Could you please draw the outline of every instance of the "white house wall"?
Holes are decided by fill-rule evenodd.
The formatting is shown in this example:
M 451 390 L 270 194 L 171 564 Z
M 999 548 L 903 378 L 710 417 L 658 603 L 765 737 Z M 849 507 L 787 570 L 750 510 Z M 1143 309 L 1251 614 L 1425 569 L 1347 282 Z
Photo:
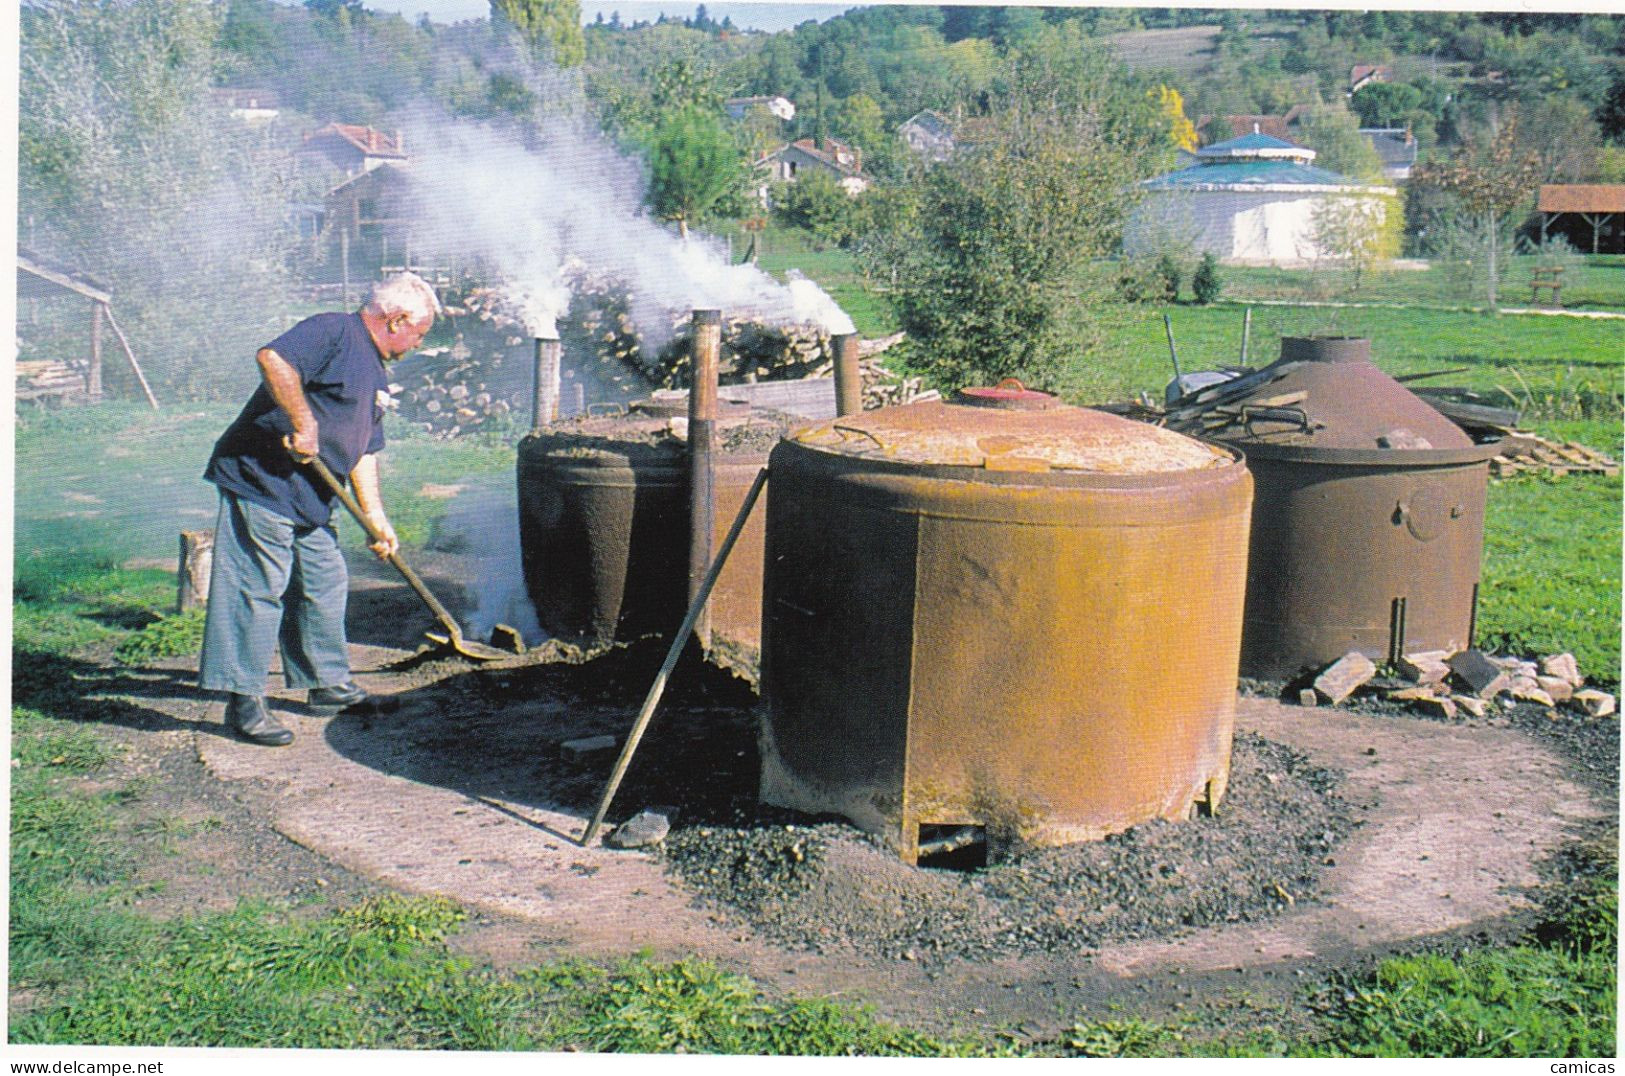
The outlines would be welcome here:
M 1153 255 L 1165 252 L 1196 254 L 1210 251 L 1224 262 L 1286 266 L 1311 264 L 1325 256 L 1312 239 L 1315 210 L 1335 195 L 1325 193 L 1263 192 L 1213 190 L 1205 191 L 1149 191 L 1125 228 L 1124 249 L 1129 256 Z

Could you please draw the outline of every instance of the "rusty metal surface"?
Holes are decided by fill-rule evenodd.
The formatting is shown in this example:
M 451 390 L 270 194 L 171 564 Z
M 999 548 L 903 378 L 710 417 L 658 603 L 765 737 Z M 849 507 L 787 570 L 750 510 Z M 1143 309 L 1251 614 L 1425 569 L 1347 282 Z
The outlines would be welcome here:
M 1020 380 L 1012 377 L 1003 379 L 995 387 L 976 386 L 959 388 L 954 395 L 955 402 L 972 406 L 992 407 L 1007 410 L 1041 410 L 1061 406 L 1061 401 L 1054 394 L 1026 388 Z
M 716 509 L 714 492 L 718 379 L 721 343 L 721 313 L 717 310 L 695 310 L 692 315 L 689 413 L 687 435 L 689 454 L 689 513 L 686 607 L 695 601 L 710 564 L 715 543 Z M 710 649 L 711 625 L 707 608 L 702 608 L 695 624 L 695 635 L 702 648 Z
M 569 435 L 527 437 L 519 445 L 517 471 L 521 551 L 526 586 L 543 628 L 553 635 L 591 648 L 670 632 L 681 622 L 686 605 L 689 504 L 688 462 L 680 444 L 639 437 L 666 424 L 652 421 L 596 420 L 574 425 Z M 709 601 L 714 646 L 728 646 L 739 659 L 729 666 L 751 665 L 759 647 L 765 507 L 756 506 Z M 718 541 L 767 455 L 720 452 L 715 457 L 714 489 Z
M 1188 437 L 1093 410 L 1062 406 L 1039 410 L 1009 411 L 928 401 L 845 417 L 797 431 L 793 436 L 798 442 L 842 455 L 907 464 L 1038 472 L 1050 471 L 1126 475 L 1148 475 L 1229 466 L 1230 455 Z
M 1302 412 L 1302 422 L 1275 415 L 1209 430 L 1209 436 L 1246 454 L 1256 485 L 1241 666 L 1244 675 L 1268 679 L 1290 678 L 1356 650 L 1379 662 L 1409 652 L 1470 646 L 1482 551 L 1488 461 L 1498 446 L 1474 444 L 1458 427 L 1369 362 L 1369 341 L 1348 338 L 1286 339 L 1282 341 L 1281 376 L 1269 379 L 1231 406 L 1240 417 L 1250 406 Z
M 763 683 L 769 715 L 762 728 L 763 801 L 810 812 L 836 812 L 885 838 L 909 862 L 917 855 L 920 826 L 982 825 L 995 854 L 1019 843 L 1051 844 L 1099 837 L 1151 818 L 1183 819 L 1201 802 L 1221 798 L 1228 772 L 1252 482 L 1236 455 L 1203 449 L 1198 469 L 1135 475 L 1052 471 L 1035 475 L 951 466 L 920 468 L 787 440 L 772 453 L 764 607 Z M 1081 436 L 1099 438 L 1096 417 L 1075 413 Z M 954 408 L 935 415 L 955 423 L 966 413 L 998 418 L 1000 413 Z M 877 429 L 913 428 L 914 419 L 893 417 Z

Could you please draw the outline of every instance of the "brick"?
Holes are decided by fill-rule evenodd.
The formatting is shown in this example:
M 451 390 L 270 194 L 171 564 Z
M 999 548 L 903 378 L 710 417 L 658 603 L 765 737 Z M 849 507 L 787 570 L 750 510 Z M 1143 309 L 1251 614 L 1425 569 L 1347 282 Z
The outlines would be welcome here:
M 1423 685 L 1389 692 L 1386 697 L 1391 700 L 1402 701 L 1413 701 L 1421 699 L 1429 699 L 1438 697 L 1438 693 L 1429 685 Z
M 605 840 L 605 844 L 613 848 L 628 849 L 643 847 L 658 843 L 668 835 L 670 828 L 669 818 L 663 813 L 647 810 L 641 812 L 618 827 Z
M 1541 658 L 1540 670 L 1544 675 L 1563 679 L 1576 689 L 1583 685 L 1584 679 L 1578 668 L 1577 661 L 1570 652 Z
M 562 742 L 559 746 L 561 752 L 566 758 L 577 759 L 614 749 L 619 742 L 616 736 L 607 734 Z
M 1449 651 L 1430 651 L 1404 655 L 1396 665 L 1402 676 L 1415 683 L 1427 684 L 1443 682 L 1451 672 L 1446 660 L 1451 656 Z
M 1568 701 L 1574 695 L 1575 687 L 1568 679 L 1557 676 L 1544 675 L 1536 677 L 1537 686 L 1558 702 Z
M 1460 709 L 1477 718 L 1483 718 L 1487 715 L 1488 707 L 1485 701 L 1474 696 L 1460 695 L 1453 695 L 1450 700 Z
M 1333 705 L 1338 704 L 1376 675 L 1376 667 L 1370 659 L 1358 652 L 1350 652 L 1323 671 L 1314 681 L 1314 688 Z
M 1465 686 L 1468 692 L 1483 698 L 1492 698 L 1510 683 L 1511 678 L 1507 672 L 1492 661 L 1480 651 L 1468 650 L 1453 656 L 1447 663 L 1455 677 Z
M 1311 708 L 1318 706 L 1319 697 L 1313 688 L 1306 688 L 1299 691 L 1299 704 L 1304 707 Z
M 1509 690 L 1512 697 L 1522 701 L 1533 702 L 1549 708 L 1556 707 L 1553 697 L 1538 687 L 1535 681 L 1519 678 Z
M 1572 702 L 1579 705 L 1590 717 L 1606 717 L 1616 713 L 1617 701 L 1613 695 L 1596 689 L 1586 689 L 1575 692 Z
M 1413 707 L 1422 712 L 1442 716 L 1447 719 L 1453 719 L 1457 717 L 1457 707 L 1451 699 L 1431 695 L 1414 700 Z

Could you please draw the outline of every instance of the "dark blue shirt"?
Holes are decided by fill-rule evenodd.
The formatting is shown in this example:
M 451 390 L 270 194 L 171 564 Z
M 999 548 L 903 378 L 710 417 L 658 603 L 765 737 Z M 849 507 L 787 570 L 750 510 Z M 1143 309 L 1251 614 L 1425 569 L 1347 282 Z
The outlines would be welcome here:
M 380 451 L 385 446 L 381 422 L 388 384 L 386 368 L 359 314 L 326 313 L 304 319 L 266 346 L 298 371 L 307 401 L 318 426 L 320 457 L 342 481 L 363 455 Z M 282 441 L 292 430 L 292 422 L 262 383 L 216 444 L 204 477 L 225 490 L 302 524 L 322 527 L 330 521 L 333 497 L 310 467 L 295 463 Z

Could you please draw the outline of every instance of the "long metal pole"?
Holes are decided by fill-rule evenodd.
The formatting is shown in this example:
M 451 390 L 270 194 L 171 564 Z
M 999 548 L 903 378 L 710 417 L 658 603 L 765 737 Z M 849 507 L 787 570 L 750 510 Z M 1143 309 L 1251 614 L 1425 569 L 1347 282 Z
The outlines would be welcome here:
M 1250 327 L 1252 308 L 1249 307 L 1245 309 L 1243 331 L 1239 361 L 1238 365 L 1246 366 L 1249 352 L 1250 332 Z
M 713 554 L 715 524 L 714 463 L 721 336 L 721 312 L 717 310 L 694 310 L 692 317 L 691 342 L 691 378 L 688 431 L 690 454 L 690 533 L 688 583 L 688 598 L 693 602 Z M 696 634 L 702 648 L 710 649 L 710 619 L 702 607 L 696 622 Z
M 623 747 L 594 816 L 580 840 L 582 847 L 588 846 L 597 834 L 642 737 L 663 695 L 666 685 L 715 583 L 768 479 L 769 471 L 764 468 L 758 472 L 722 544 L 680 626 Z
M 556 338 L 536 337 L 535 342 L 535 369 L 532 431 L 536 432 L 556 422 L 559 416 L 561 349 L 561 342 Z
M 859 357 L 859 334 L 853 333 L 833 335 L 835 387 L 836 391 L 837 417 L 843 417 L 858 414 L 862 412 L 862 390 Z

